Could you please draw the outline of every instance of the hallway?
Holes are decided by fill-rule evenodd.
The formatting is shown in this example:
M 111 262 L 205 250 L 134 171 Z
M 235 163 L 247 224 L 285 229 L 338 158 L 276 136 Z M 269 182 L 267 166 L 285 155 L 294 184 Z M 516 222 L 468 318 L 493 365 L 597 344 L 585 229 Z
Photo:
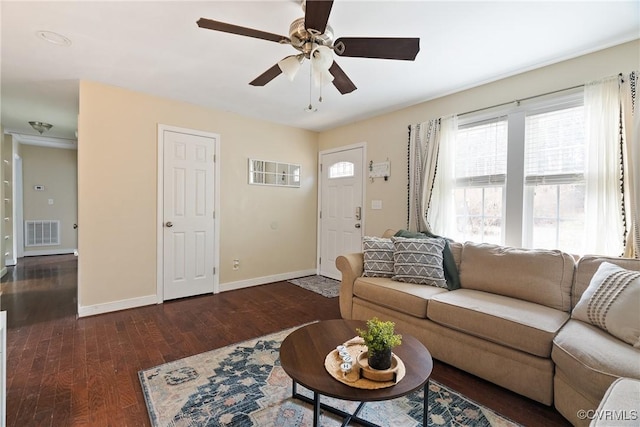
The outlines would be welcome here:
M 77 283 L 77 257 L 70 255 L 53 255 L 21 258 L 16 266 L 7 267 L 8 271 L 1 281 L 1 289 L 0 302 L 1 310 L 7 311 L 9 329 L 21 327 L 69 316 L 75 317 L 76 313 Z

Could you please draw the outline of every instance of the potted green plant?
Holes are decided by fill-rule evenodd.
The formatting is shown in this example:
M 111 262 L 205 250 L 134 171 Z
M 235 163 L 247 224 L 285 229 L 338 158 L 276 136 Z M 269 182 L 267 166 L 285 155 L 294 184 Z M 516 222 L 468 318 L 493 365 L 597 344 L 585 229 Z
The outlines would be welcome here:
M 402 336 L 394 332 L 395 323 L 390 321 L 382 321 L 375 316 L 366 322 L 367 329 L 356 328 L 356 332 L 363 339 L 368 351 L 367 357 L 369 366 L 373 369 L 383 370 L 391 368 L 392 354 L 392 348 L 401 344 Z

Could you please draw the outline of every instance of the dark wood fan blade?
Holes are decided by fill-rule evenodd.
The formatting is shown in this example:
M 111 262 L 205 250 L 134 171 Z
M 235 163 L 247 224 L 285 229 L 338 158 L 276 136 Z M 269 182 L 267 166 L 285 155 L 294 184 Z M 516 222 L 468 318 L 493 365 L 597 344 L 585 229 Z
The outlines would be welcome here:
M 349 78 L 346 74 L 338 65 L 335 61 L 334 61 L 328 71 L 334 76 L 333 84 L 339 91 L 343 95 L 351 92 L 357 89 L 353 82 Z
M 318 32 L 318 34 L 323 34 L 325 31 L 332 6 L 334 0 L 306 0 L 305 13 L 305 28 L 309 31 L 310 29 Z
M 250 37 L 272 41 L 279 43 L 290 43 L 290 39 L 288 37 L 280 35 L 240 26 L 204 18 L 200 18 L 197 22 L 197 25 L 202 28 Z
M 255 86 L 264 86 L 280 74 L 283 73 L 277 63 L 270 68 L 262 74 L 248 84 Z
M 334 50 L 338 56 L 372 58 L 402 60 L 414 60 L 420 49 L 419 44 L 420 38 L 369 38 L 347 37 L 337 39 L 334 43 Z

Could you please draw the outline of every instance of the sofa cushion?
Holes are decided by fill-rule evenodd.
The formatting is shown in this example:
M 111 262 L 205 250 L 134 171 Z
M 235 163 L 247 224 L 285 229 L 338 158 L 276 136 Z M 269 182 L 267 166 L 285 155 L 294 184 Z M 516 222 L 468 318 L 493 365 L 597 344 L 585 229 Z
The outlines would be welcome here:
M 640 351 L 594 326 L 571 318 L 559 332 L 555 338 L 552 353 L 552 358 L 558 369 L 566 373 L 571 373 L 570 380 L 574 389 L 580 390 L 586 396 L 595 401 L 599 401 L 612 382 L 619 377 L 627 377 L 640 379 Z
M 367 277 L 392 277 L 394 273 L 394 245 L 391 239 L 365 236 L 363 240 L 364 271 L 363 275 Z
M 518 350 L 541 357 L 550 357 L 553 338 L 561 327 L 570 318 L 567 313 L 541 305 L 504 296 L 468 289 L 461 289 L 455 291 L 432 296 L 427 309 L 427 316 L 430 320 L 451 328 Z
M 416 239 L 396 237 L 391 237 L 395 247 L 394 258 L 394 273 L 393 280 L 410 283 L 423 284 L 444 288 L 448 287 L 447 286 L 444 276 L 442 252 L 445 244 L 444 239 L 438 238 L 422 238 Z
M 640 312 L 639 308 L 640 296 L 640 272 L 627 270 L 607 262 L 602 262 L 592 278 L 589 286 L 572 312 L 572 318 L 587 322 L 604 330 L 616 337 L 635 347 L 640 349 Z
M 619 266 L 628 270 L 640 271 L 640 259 L 634 259 L 615 257 L 608 257 L 592 255 L 585 255 L 578 260 L 575 273 L 574 283 L 572 297 L 572 307 L 576 306 L 582 295 L 589 285 L 593 276 L 602 262 L 608 262 Z
M 428 300 L 434 295 L 448 291 L 442 288 L 399 282 L 386 278 L 379 278 L 359 277 L 354 283 L 354 288 L 353 292 L 355 297 L 369 301 L 378 305 L 420 318 L 426 318 Z
M 462 288 L 478 290 L 506 296 L 543 305 L 552 308 L 569 312 L 571 307 L 570 296 L 575 264 L 574 258 L 568 254 L 557 250 L 539 250 L 514 248 L 489 244 L 481 244 L 466 242 L 463 247 L 459 273 Z

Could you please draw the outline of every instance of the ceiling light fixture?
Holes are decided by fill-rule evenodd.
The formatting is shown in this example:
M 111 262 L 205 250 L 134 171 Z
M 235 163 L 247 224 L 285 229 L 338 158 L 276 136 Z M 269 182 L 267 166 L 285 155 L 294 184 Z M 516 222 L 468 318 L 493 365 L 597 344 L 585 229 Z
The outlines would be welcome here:
M 41 39 L 50 43 L 60 46 L 70 46 L 72 43 L 70 39 L 65 36 L 55 32 L 51 31 L 42 30 L 35 33 Z
M 310 59 L 316 86 L 320 87 L 333 81 L 334 77 L 329 71 L 329 69 L 333 62 L 333 53 L 330 47 L 324 46 L 319 46 L 311 52 Z
M 304 54 L 299 54 L 297 55 L 292 55 L 285 58 L 278 62 L 278 66 L 290 81 L 293 81 L 300 68 L 302 63 L 304 59 Z
M 41 134 L 43 134 L 43 132 L 47 131 L 53 127 L 54 126 L 48 123 L 37 121 L 29 121 L 29 123 L 33 129 L 37 131 Z

